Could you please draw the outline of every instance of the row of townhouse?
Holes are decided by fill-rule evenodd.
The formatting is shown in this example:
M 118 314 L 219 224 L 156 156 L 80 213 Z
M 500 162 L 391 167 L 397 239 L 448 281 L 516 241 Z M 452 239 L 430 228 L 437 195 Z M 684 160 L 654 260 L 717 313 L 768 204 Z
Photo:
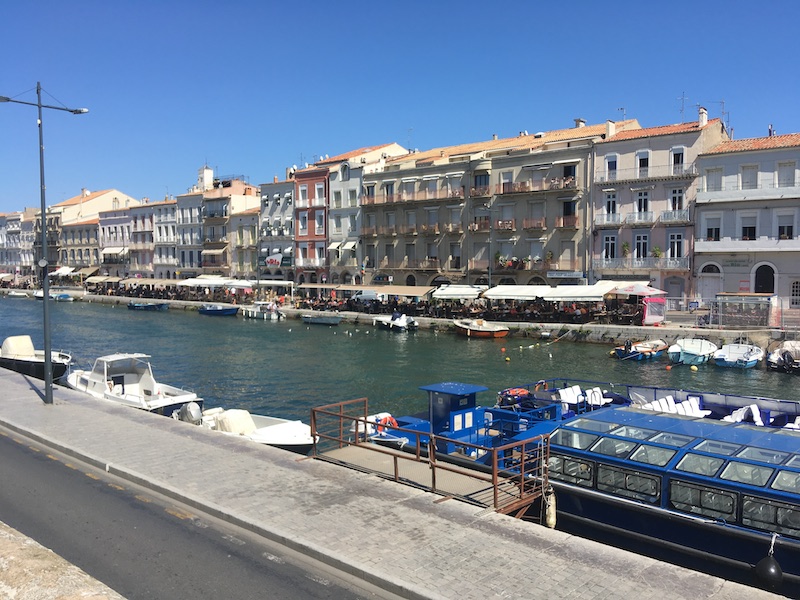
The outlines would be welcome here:
M 51 267 L 104 276 L 179 279 L 208 274 L 255 279 L 289 280 L 299 284 L 374 284 L 435 285 L 453 282 L 490 285 L 591 283 L 600 279 L 646 279 L 675 298 L 711 300 L 718 292 L 765 292 L 787 297 L 800 308 L 800 242 L 797 235 L 800 212 L 800 133 L 732 141 L 722 122 L 700 108 L 694 122 L 644 128 L 635 120 L 588 125 L 578 118 L 570 128 L 419 151 L 392 143 L 360 149 L 287 170 L 285 179 L 253 186 L 240 177 L 216 177 L 208 167 L 200 168 L 196 184 L 185 194 L 160 202 L 138 201 L 115 190 L 82 194 L 48 210 L 48 257 Z M 30 273 L 42 250 L 37 211 L 0 216 L 0 265 Z

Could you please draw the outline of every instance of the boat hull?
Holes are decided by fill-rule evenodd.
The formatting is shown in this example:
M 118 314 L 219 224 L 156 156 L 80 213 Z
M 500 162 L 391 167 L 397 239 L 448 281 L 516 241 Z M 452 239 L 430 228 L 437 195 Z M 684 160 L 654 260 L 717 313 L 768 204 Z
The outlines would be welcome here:
M 127 306 L 129 310 L 142 311 L 165 311 L 169 309 L 169 303 L 146 303 L 130 302 Z
M 32 359 L 10 358 L 0 357 L 0 367 L 41 380 L 45 380 L 44 371 L 44 360 Z M 65 376 L 69 368 L 69 363 L 57 358 L 58 355 L 55 352 L 52 362 L 51 360 L 53 381 L 59 381 Z
M 198 309 L 199 314 L 209 316 L 234 316 L 238 313 L 239 307 L 235 306 L 230 307 L 226 306 L 204 305 Z
M 309 324 L 335 326 L 339 325 L 342 319 L 342 315 L 323 315 L 325 314 L 317 315 L 305 314 L 300 316 L 304 323 Z
M 504 326 L 492 324 L 481 320 L 454 320 L 454 325 L 457 333 L 466 337 L 490 339 L 493 338 L 503 338 L 509 335 L 509 329 Z

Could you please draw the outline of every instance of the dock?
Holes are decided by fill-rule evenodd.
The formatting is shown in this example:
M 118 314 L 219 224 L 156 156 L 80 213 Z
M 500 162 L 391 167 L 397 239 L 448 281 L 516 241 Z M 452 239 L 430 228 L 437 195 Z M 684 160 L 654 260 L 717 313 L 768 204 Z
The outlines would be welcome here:
M 609 598 L 747 600 L 778 598 L 773 594 L 597 543 L 424 490 L 361 471 L 241 440 L 135 409 L 119 406 L 56 386 L 53 405 L 43 404 L 43 383 L 0 368 L 0 384 L 4 391 L 0 409 L 0 433 L 34 441 L 188 505 L 195 510 L 230 522 L 403 598 L 478 600 L 501 598 L 600 600 Z M 0 572 L 0 589 L 14 589 L 8 569 Z M 390 529 L 392 544 L 386 544 L 387 536 L 375 534 L 383 528 Z

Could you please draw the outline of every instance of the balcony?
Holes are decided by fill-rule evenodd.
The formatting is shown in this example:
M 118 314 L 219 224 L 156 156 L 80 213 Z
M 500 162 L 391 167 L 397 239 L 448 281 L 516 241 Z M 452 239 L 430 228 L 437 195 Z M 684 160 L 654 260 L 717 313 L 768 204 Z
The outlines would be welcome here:
M 440 233 L 439 224 L 427 224 L 419 226 L 419 230 L 421 234 L 426 235 L 437 235 Z
M 622 223 L 622 216 L 618 213 L 614 213 L 612 214 L 596 214 L 594 220 L 595 226 L 600 227 L 619 227 Z
M 619 169 L 611 171 L 604 169 L 598 170 L 595 174 L 594 183 L 600 183 L 634 181 L 648 179 L 652 180 L 657 179 L 665 180 L 672 179 L 685 179 L 694 177 L 698 175 L 697 169 L 695 163 L 676 165 L 672 164 L 662 165 L 656 165 L 645 167 L 637 167 L 626 169 Z
M 461 223 L 449 223 L 443 225 L 444 232 L 450 234 L 459 234 L 463 233 L 463 227 Z
M 779 236 L 759 236 L 755 239 L 751 240 L 739 237 L 722 237 L 717 240 L 696 238 L 694 245 L 694 253 L 726 253 L 749 252 L 800 252 L 800 239 L 796 236 L 791 238 Z
M 628 257 L 610 259 L 600 258 L 596 258 L 592 259 L 592 268 L 596 271 L 643 271 L 664 270 L 689 271 L 689 257 L 657 257 L 637 258 L 628 256 Z
M 361 235 L 366 236 L 373 236 L 373 237 L 377 235 L 377 227 L 373 226 L 364 226 L 366 227 L 362 227 L 361 234 Z
M 683 210 L 675 210 L 663 211 L 659 219 L 661 223 L 668 224 L 675 224 L 690 223 L 689 210 L 685 209 Z
M 295 266 L 305 268 L 316 268 L 325 267 L 327 263 L 326 258 L 305 258 L 299 257 L 295 259 Z
M 538 218 L 529 218 L 523 220 L 523 229 L 529 230 L 533 230 L 546 229 L 546 217 L 540 217 Z
M 526 181 L 514 182 L 505 182 L 497 185 L 496 190 L 496 194 L 500 195 L 503 194 L 511 194 L 526 193 L 531 191 L 531 180 Z
M 495 222 L 495 231 L 516 231 L 516 221 L 513 219 L 507 219 L 505 220 L 499 220 Z
M 378 234 L 385 236 L 397 236 L 397 227 L 393 225 L 385 225 L 387 226 L 382 226 L 378 228 Z
M 479 187 L 472 187 L 470 190 L 470 196 L 474 198 L 475 197 L 487 197 L 491 195 L 491 186 L 481 186 Z
M 402 225 L 398 227 L 398 233 L 405 235 L 417 235 L 417 225 Z
M 354 268 L 359 266 L 358 261 L 355 257 L 348 257 L 332 258 L 330 262 L 331 266 L 336 267 L 347 267 Z
M 469 225 L 469 231 L 476 232 L 489 232 L 491 229 L 491 221 L 487 218 L 482 219 L 478 219 L 474 222 Z
M 561 216 L 556 218 L 555 227 L 563 229 L 578 229 L 578 215 L 570 215 L 568 216 Z
M 647 211 L 645 212 L 635 212 L 627 214 L 625 218 L 625 224 L 630 225 L 638 225 L 651 224 L 655 223 L 655 217 L 653 211 Z

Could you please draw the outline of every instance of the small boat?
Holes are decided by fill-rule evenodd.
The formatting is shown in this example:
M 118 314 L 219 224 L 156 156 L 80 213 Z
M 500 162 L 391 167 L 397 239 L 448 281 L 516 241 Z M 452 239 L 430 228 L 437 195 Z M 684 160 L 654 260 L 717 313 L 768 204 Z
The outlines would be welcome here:
M 26 335 L 9 336 L 4 340 L 0 349 L 0 366 L 7 369 L 42 380 L 46 379 L 44 373 L 44 350 L 35 350 L 30 336 Z M 72 362 L 71 355 L 58 351 L 51 351 L 52 377 L 54 382 L 61 380 L 67 372 Z
M 139 302 L 132 301 L 127 304 L 127 308 L 130 310 L 145 311 L 167 311 L 169 308 L 169 303 L 161 303 Z
M 10 290 L 7 294 L 8 299 L 9 298 L 29 298 L 29 296 L 26 292 L 19 290 Z
M 766 362 L 767 368 L 771 370 L 797 374 L 800 374 L 800 341 L 796 340 L 788 340 L 781 343 L 776 349 L 769 353 Z
M 755 367 L 764 357 L 764 350 L 756 345 L 741 343 L 733 343 L 731 344 L 725 344 L 713 354 L 714 364 L 721 367 L 744 368 L 743 369 Z
M 211 316 L 235 316 L 238 312 L 239 308 L 238 306 L 234 306 L 222 304 L 203 304 L 198 310 L 199 314 Z
M 310 426 L 300 421 L 254 414 L 242 409 L 224 409 L 219 407 L 203 410 L 196 404 L 189 403 L 173 416 L 179 420 L 187 422 L 231 436 L 240 436 L 253 442 L 268 445 L 301 454 L 308 454 L 314 443 Z
M 245 318 L 250 318 L 275 321 L 287 318 L 286 314 L 278 309 L 278 305 L 274 302 L 260 301 L 255 301 L 251 307 L 242 307 L 242 313 Z
M 456 332 L 467 337 L 486 338 L 501 338 L 506 337 L 509 333 L 509 328 L 500 324 L 488 322 L 483 319 L 454 319 L 453 323 L 456 329 Z
M 311 324 L 325 325 L 334 326 L 339 325 L 342 319 L 341 315 L 333 313 L 310 313 L 301 315 L 301 318 L 304 323 Z
M 72 370 L 66 378 L 66 383 L 70 388 L 87 393 L 93 397 L 167 416 L 171 416 L 185 404 L 192 402 L 202 405 L 202 399 L 192 392 L 156 381 L 154 377 L 148 355 L 140 353 L 117 353 L 96 358 L 92 370 Z
M 70 294 L 66 293 L 55 293 L 51 295 L 51 299 L 57 302 L 73 302 L 74 298 Z
M 384 315 L 376 316 L 373 320 L 373 324 L 383 329 L 399 332 L 414 330 L 419 329 L 419 323 L 415 318 L 396 312 L 391 315 Z
M 670 361 L 674 364 L 698 365 L 706 363 L 710 360 L 718 349 L 716 345 L 708 340 L 700 338 L 679 338 L 673 345 L 669 346 L 667 351 Z
M 632 343 L 629 339 L 624 345 L 616 347 L 610 354 L 622 360 L 632 360 L 637 361 L 653 359 L 661 356 L 667 350 L 668 346 L 664 340 L 658 339 Z

